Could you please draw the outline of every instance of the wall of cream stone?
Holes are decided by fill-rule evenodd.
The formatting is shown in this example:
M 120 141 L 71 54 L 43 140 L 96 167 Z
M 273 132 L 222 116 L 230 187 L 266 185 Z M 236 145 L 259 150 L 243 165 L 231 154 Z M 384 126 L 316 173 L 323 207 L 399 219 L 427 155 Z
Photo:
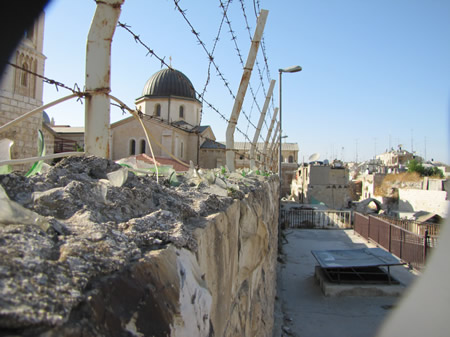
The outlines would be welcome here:
M 278 223 L 278 179 L 274 175 L 263 182 L 261 187 L 246 195 L 242 200 L 236 199 L 226 210 L 209 216 L 193 232 L 198 247 L 193 251 L 171 245 L 164 249 L 149 251 L 148 255 L 132 266 L 125 279 L 120 279 L 121 284 L 132 288 L 137 284 L 141 285 L 147 280 L 148 293 L 153 299 L 142 307 L 136 304 L 132 306 L 136 312 L 127 314 L 131 319 L 123 324 L 133 336 L 141 336 L 143 326 L 159 326 L 163 320 L 170 323 L 170 336 L 175 337 L 193 336 L 200 337 L 225 337 L 248 336 L 271 337 L 274 320 L 274 306 L 276 291 L 276 270 Z M 101 307 L 102 299 L 94 299 L 102 293 L 98 292 L 89 300 L 98 312 L 103 312 Z M 116 294 L 118 302 L 123 294 Z M 139 301 L 138 295 L 135 300 Z
M 448 211 L 450 204 L 447 198 L 447 191 L 418 190 L 420 189 L 399 189 L 399 198 L 398 205 L 399 211 L 405 211 L 409 212 L 416 211 L 425 211 L 438 214 L 442 217 L 447 217 Z
M 263 187 L 249 194 L 242 200 L 236 200 L 226 211 L 210 216 L 206 228 L 197 230 L 198 249 L 195 254 L 197 262 L 212 300 L 209 315 L 215 336 L 272 336 L 274 302 L 275 298 L 277 242 L 278 228 L 278 180 L 274 176 L 264 183 Z
M 166 249 L 150 252 L 149 264 L 145 269 L 157 283 L 154 287 L 163 291 L 164 303 L 155 303 L 155 307 L 162 306 L 169 308 L 166 314 L 172 315 L 171 336 L 225 337 L 246 336 L 271 337 L 274 319 L 273 315 L 276 290 L 276 269 L 278 222 L 278 179 L 274 176 L 266 180 L 262 187 L 250 193 L 242 200 L 235 200 L 225 211 L 211 215 L 207 218 L 203 228 L 197 228 L 194 233 L 198 247 L 195 252 L 170 246 Z
M 32 110 L 42 105 L 43 89 L 43 81 L 32 75 L 27 74 L 27 87 L 21 86 L 20 80 L 23 72 L 11 66 L 7 65 L 1 79 L 0 88 L 0 125 L 3 125 Z M 38 129 L 42 129 L 42 113 L 36 113 L 36 114 L 4 132 L 0 134 L 0 138 L 8 138 L 14 141 L 12 149 L 12 159 L 31 157 L 37 155 L 38 147 Z M 25 37 L 11 57 L 10 62 L 16 64 L 25 60 L 30 61 L 29 69 L 39 74 L 44 75 L 44 67 L 45 57 L 42 53 L 43 47 L 44 14 L 34 23 L 34 33 L 32 38 Z M 30 165 L 26 165 L 15 168 L 25 168 Z
M 219 168 L 226 165 L 225 154 L 225 150 L 223 149 L 200 149 L 200 161 L 199 166 L 202 168 Z
M 171 126 L 156 121 L 146 120 L 144 117 L 143 121 L 152 136 L 156 139 L 173 154 L 180 159 L 187 162 L 191 160 L 197 165 L 197 135 L 193 134 L 188 134 Z M 130 140 L 133 139 L 136 141 L 136 154 L 140 154 L 140 140 L 145 140 L 145 134 L 141 125 L 132 118 L 120 122 L 114 123 L 111 128 L 112 136 L 112 159 L 115 160 L 130 156 Z M 160 148 L 157 144 L 152 142 L 152 145 L 155 156 L 168 157 L 170 156 Z M 146 141 L 146 154 L 150 155 L 151 153 L 149 145 Z M 181 142 L 183 142 L 183 154 L 181 157 Z
M 200 121 L 200 115 L 201 105 L 199 101 L 173 97 L 153 98 L 144 98 L 146 97 L 136 100 L 136 106 L 144 113 L 150 116 L 155 116 L 156 106 L 159 103 L 161 107 L 161 114 L 160 118 L 166 121 L 174 122 L 182 120 L 193 126 L 199 125 Z M 179 118 L 179 110 L 180 106 L 184 106 L 184 118 Z

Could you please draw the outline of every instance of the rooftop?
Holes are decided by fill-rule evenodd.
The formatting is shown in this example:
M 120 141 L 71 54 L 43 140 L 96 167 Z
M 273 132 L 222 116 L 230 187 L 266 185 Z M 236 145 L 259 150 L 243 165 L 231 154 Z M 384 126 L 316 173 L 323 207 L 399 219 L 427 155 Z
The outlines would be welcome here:
M 275 327 L 273 336 L 280 336 L 282 329 L 293 331 L 295 336 L 313 336 L 317 337 L 342 336 L 354 337 L 365 336 L 374 336 L 383 322 L 401 298 L 393 296 L 353 296 L 327 297 L 323 295 L 319 285 L 314 278 L 315 266 L 318 264 L 310 250 L 322 250 L 372 248 L 376 246 L 367 243 L 364 239 L 353 234 L 353 230 L 294 229 L 284 230 L 285 238 L 283 248 L 285 263 L 279 265 L 277 294 L 279 299 L 277 306 Z M 390 267 L 391 275 L 407 287 L 417 276 L 402 266 Z
M 297 143 L 282 143 L 282 150 L 285 151 L 299 151 L 299 148 Z M 234 142 L 234 146 L 235 150 L 250 150 L 251 144 L 248 142 Z M 257 145 L 257 149 L 261 151 L 262 151 L 264 147 L 264 143 L 262 142 L 258 142 Z M 225 145 L 227 143 L 222 141 L 220 143 L 224 144 Z M 268 146 L 272 145 L 271 144 L 270 142 Z

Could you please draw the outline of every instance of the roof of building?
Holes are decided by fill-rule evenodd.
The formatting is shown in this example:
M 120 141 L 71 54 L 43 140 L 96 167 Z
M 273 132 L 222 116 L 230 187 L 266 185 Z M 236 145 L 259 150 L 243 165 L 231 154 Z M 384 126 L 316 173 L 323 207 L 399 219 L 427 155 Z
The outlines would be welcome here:
M 172 166 L 175 171 L 187 171 L 189 170 L 189 166 L 187 166 L 183 165 L 171 158 L 157 157 L 155 157 L 157 164 L 162 165 L 168 165 Z M 137 161 L 138 160 L 149 163 L 150 164 L 154 164 L 153 158 L 145 154 L 140 154 L 135 156 Z
M 84 133 L 85 129 L 84 127 L 72 127 L 68 125 L 66 126 L 51 126 L 52 129 L 57 133 Z
M 203 126 L 196 126 L 191 130 L 194 132 L 202 133 L 210 127 L 209 125 L 205 125 Z
M 226 149 L 226 147 L 224 144 L 208 139 L 206 139 L 202 144 L 200 147 L 202 149 Z
M 251 146 L 252 145 L 248 142 L 234 142 L 234 149 L 236 150 L 249 151 Z M 297 143 L 282 143 L 282 151 L 299 151 L 299 148 Z M 262 151 L 264 148 L 264 143 L 262 142 L 258 142 L 257 145 L 257 149 Z M 220 142 L 221 144 L 226 145 L 226 142 Z M 272 144 L 270 143 L 267 145 L 269 146 Z
M 159 71 L 151 76 L 145 85 L 141 96 L 150 97 L 148 96 L 165 97 L 172 96 L 183 97 L 187 98 L 196 99 L 195 90 L 191 82 L 188 77 L 178 70 L 166 68 Z
M 50 124 L 51 122 L 51 121 L 48 115 L 45 111 L 42 112 L 43 116 L 43 122 L 47 124 Z

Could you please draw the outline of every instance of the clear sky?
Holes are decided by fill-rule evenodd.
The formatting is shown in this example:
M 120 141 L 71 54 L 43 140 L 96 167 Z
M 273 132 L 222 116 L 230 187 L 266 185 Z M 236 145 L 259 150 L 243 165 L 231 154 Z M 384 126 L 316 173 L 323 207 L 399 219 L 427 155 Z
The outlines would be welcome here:
M 300 150 L 299 158 L 307 160 L 312 153 L 320 153 L 320 159 L 366 160 L 399 144 L 425 158 L 450 163 L 448 145 L 450 74 L 450 1 L 446 0 L 254 0 L 234 0 L 229 4 L 227 13 L 245 64 L 251 41 L 241 6 L 243 2 L 252 35 L 256 26 L 255 8 L 267 9 L 269 13 L 264 32 L 264 43 L 271 78 L 278 80 L 266 121 L 268 126 L 275 106 L 279 105 L 279 69 L 294 65 L 302 65 L 302 72 L 282 75 L 282 94 L 283 134 L 288 136 L 285 141 L 298 143 Z M 202 92 L 206 82 L 209 62 L 207 55 L 172 0 L 125 0 L 119 21 L 128 24 L 144 43 L 167 62 L 190 78 L 197 92 Z M 81 89 L 84 84 L 85 53 L 87 35 L 96 5 L 92 0 L 53 0 L 46 9 L 44 47 L 46 76 L 72 87 L 76 82 Z M 162 66 L 158 58 L 147 56 L 146 50 L 135 42 L 131 35 L 119 26 L 113 38 L 111 80 L 112 93 L 132 108 L 146 82 Z M 219 0 L 182 0 L 178 3 L 210 53 L 213 48 L 223 15 Z M 214 54 L 214 60 L 228 82 L 233 94 L 237 93 L 243 70 L 228 25 L 224 22 Z M 211 67 L 211 78 L 204 99 L 229 118 L 234 100 L 215 69 Z M 73 101 L 48 109 L 47 113 L 59 124 L 84 126 L 84 105 Z M 225 140 L 226 124 L 215 111 L 204 104 L 202 125 L 211 125 L 218 141 Z M 260 113 L 248 88 L 243 109 L 256 126 Z M 256 65 L 250 83 L 261 109 L 265 99 Z M 54 86 L 44 85 L 44 104 L 69 93 L 62 89 L 56 91 Z M 241 113 L 237 127 L 253 139 L 255 129 Z M 266 92 L 269 83 L 261 48 L 257 57 Z M 118 108 L 112 107 L 111 122 L 126 118 Z M 245 141 L 244 137 L 237 131 L 234 140 Z M 268 130 L 265 124 L 261 135 L 265 139 Z

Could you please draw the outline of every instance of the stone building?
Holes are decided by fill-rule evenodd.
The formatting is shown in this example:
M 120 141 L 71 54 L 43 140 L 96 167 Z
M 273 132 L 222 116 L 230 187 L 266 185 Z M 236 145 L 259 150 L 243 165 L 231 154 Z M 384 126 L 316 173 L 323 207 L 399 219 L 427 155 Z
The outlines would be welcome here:
M 35 75 L 11 65 L 7 65 L 2 75 L 0 87 L 0 125 L 3 125 L 13 120 L 27 112 L 43 105 L 43 81 Z M 38 130 L 42 131 L 47 144 L 47 153 L 53 153 L 53 148 L 52 148 L 54 133 L 49 127 L 48 115 L 41 113 L 37 113 L 11 128 L 0 134 L 0 139 L 6 138 L 14 141 L 11 151 L 12 159 L 32 157 L 36 156 L 38 151 Z M 25 33 L 15 52 L 11 56 L 10 63 L 40 75 L 44 75 L 44 69 L 45 57 L 43 53 L 44 23 L 44 13 L 35 22 Z
M 162 69 L 149 78 L 144 87 L 142 94 L 135 102 L 137 108 L 142 114 L 142 120 L 156 141 L 150 139 L 155 156 L 165 158 L 170 157 L 169 152 L 182 161 L 187 163 L 191 162 L 202 167 L 216 167 L 217 163 L 203 162 L 200 153 L 201 149 L 207 153 L 213 150 L 208 147 L 202 148 L 203 144 L 208 145 L 215 142 L 215 136 L 210 126 L 200 126 L 200 117 L 202 105 L 197 98 L 194 88 L 190 80 L 180 70 Z M 131 116 L 111 124 L 111 155 L 114 160 L 134 155 L 143 154 L 151 155 L 151 151 L 143 129 L 139 122 Z
M 417 157 L 413 153 L 407 152 L 409 151 L 402 149 L 400 145 L 397 150 L 391 149 L 391 150 L 376 156 L 376 159 L 381 161 L 383 165 L 387 167 L 390 173 L 398 172 L 405 169 L 408 162 Z
M 320 162 L 316 162 L 308 164 L 304 164 L 298 169 L 297 176 L 292 185 L 292 193 L 296 200 L 302 203 L 309 204 L 322 203 L 330 208 L 337 209 L 346 208 L 350 199 L 349 189 L 348 172 L 346 167 L 339 161 L 335 161 L 330 165 L 326 165 Z
M 299 148 L 297 143 L 282 143 L 282 154 L 281 158 L 282 182 L 281 195 L 286 196 L 290 194 L 292 181 L 295 177 L 298 166 L 298 156 Z M 235 168 L 246 168 L 250 167 L 250 142 L 234 142 L 235 152 Z M 275 172 L 278 171 L 278 165 L 279 161 L 278 152 L 278 146 L 276 146 L 272 155 L 273 160 L 268 163 L 269 167 L 267 169 Z M 256 162 L 257 166 L 261 166 L 261 161 L 263 156 L 264 142 L 258 142 L 256 148 Z M 270 147 L 270 143 L 268 147 Z

